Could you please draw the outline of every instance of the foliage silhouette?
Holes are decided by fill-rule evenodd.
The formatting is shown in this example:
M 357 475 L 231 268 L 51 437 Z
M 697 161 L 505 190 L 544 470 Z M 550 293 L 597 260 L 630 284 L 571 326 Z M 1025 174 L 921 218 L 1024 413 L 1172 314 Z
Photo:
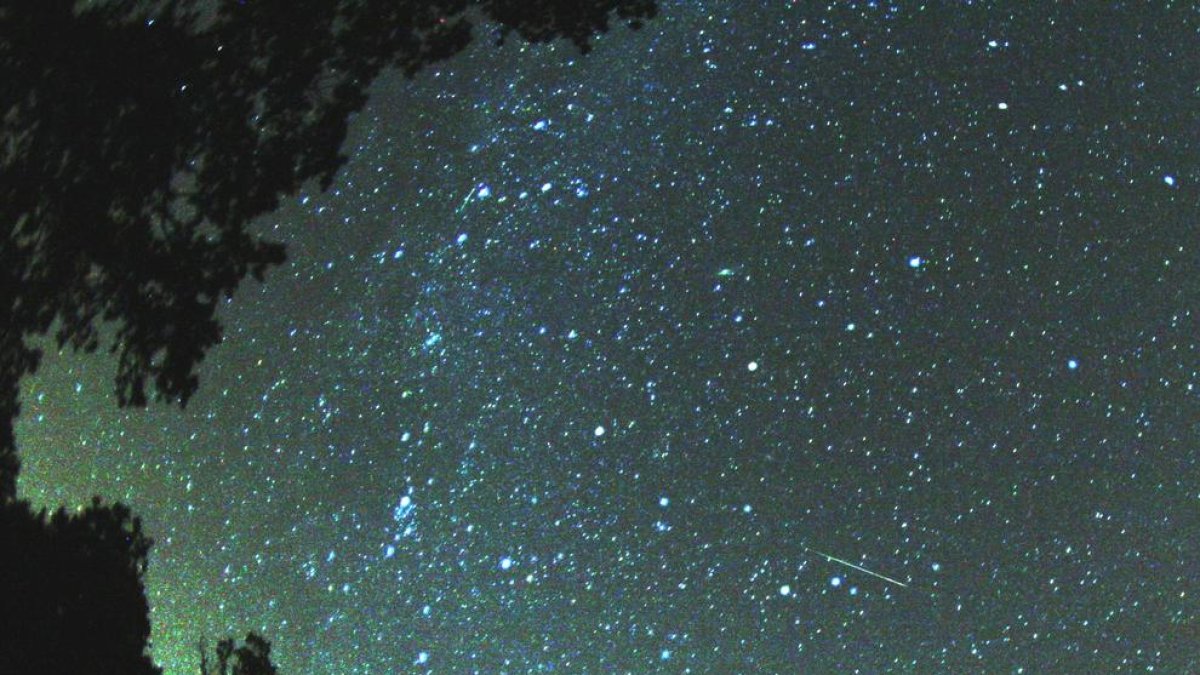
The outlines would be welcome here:
M 142 585 L 151 541 L 143 534 L 140 521 L 122 504 L 105 505 L 96 497 L 90 506 L 73 514 L 61 509 L 48 518 L 45 511 L 34 513 L 27 502 L 16 501 L 0 504 L 0 675 L 108 675 L 112 674 L 149 675 L 161 673 L 146 654 L 150 632 L 149 609 Z
M 185 405 L 198 386 L 197 366 L 223 333 L 215 311 L 248 274 L 258 279 L 284 260 L 284 246 L 250 235 L 247 224 L 313 179 L 326 189 L 345 159 L 339 152 L 350 115 L 365 104 L 366 89 L 384 68 L 397 68 L 411 76 L 429 64 L 461 52 L 471 41 L 475 23 L 497 23 L 501 40 L 514 33 L 536 43 L 565 37 L 586 52 L 594 35 L 607 31 L 613 18 L 634 27 L 657 13 L 657 0 L 192 0 L 161 0 L 133 11 L 126 2 L 96 4 L 78 12 L 70 1 L 0 0 L 0 218 L 10 230 L 0 249 L 0 500 L 15 500 L 19 466 L 13 434 L 21 379 L 36 370 L 41 354 L 36 341 L 53 330 L 59 347 L 93 352 L 103 345 L 116 356 L 116 394 L 119 405 L 143 406 L 151 398 Z
M 233 638 L 227 638 L 218 642 L 215 651 L 215 670 L 210 668 L 208 651 L 203 641 L 199 647 L 201 662 L 201 675 L 277 675 L 277 670 L 270 660 L 271 643 L 255 633 L 250 631 L 241 646 L 235 646 Z
M 513 34 L 535 43 L 567 38 L 586 53 L 594 36 L 609 30 L 613 18 L 634 28 L 657 13 L 657 0 L 152 0 L 142 3 L 0 0 L 0 220 L 9 233 L 0 243 L 0 675 L 160 674 L 147 654 L 151 623 L 143 583 L 151 543 L 126 505 L 94 502 L 78 512 L 37 513 L 17 497 L 18 458 L 13 430 L 22 378 L 36 371 L 41 357 L 40 339 L 52 332 L 58 346 L 92 353 L 103 346 L 116 357 L 117 404 L 143 406 L 152 398 L 184 405 L 198 386 L 197 366 L 223 335 L 215 310 L 249 274 L 258 279 L 285 259 L 283 245 L 252 236 L 246 225 L 312 180 L 327 189 L 345 158 L 339 153 L 350 115 L 364 106 L 367 88 L 383 69 L 396 68 L 409 76 L 466 48 L 477 23 L 496 24 L 500 41 Z M 225 639 L 216 646 L 217 672 L 244 675 L 274 674 L 269 642 L 251 632 L 240 647 Z

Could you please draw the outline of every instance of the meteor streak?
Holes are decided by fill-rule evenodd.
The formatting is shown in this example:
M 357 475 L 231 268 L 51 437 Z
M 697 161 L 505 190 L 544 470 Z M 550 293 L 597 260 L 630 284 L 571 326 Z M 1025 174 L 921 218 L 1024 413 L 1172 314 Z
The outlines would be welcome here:
M 455 211 L 456 215 L 460 215 L 472 200 L 478 188 L 473 186 L 472 188 L 466 195 L 461 203 Z
M 829 561 L 837 563 L 862 572 L 901 587 L 907 588 L 908 584 L 876 572 L 870 570 L 858 565 L 815 549 L 807 548 L 805 550 L 815 553 L 825 558 Z

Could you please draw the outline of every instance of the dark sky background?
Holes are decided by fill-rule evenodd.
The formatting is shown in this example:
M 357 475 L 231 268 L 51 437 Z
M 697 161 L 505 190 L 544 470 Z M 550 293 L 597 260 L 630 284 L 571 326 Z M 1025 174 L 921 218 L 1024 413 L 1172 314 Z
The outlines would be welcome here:
M 273 639 L 284 673 L 489 672 L 1087 672 L 1200 670 L 1200 316 L 1200 78 L 1200 14 L 1191 3 L 831 3 L 670 1 L 642 33 L 616 30 L 584 58 L 569 47 L 474 46 L 466 55 L 408 81 L 393 75 L 378 82 L 346 145 L 353 157 L 330 193 L 298 196 L 260 227 L 289 244 L 290 260 L 261 286 L 249 282 L 223 313 L 229 338 L 203 365 L 200 391 L 186 410 L 117 411 L 106 358 L 57 357 L 24 384 L 22 491 L 39 505 L 82 504 L 93 492 L 130 502 L 157 539 L 149 577 L 156 657 L 172 675 L 196 671 L 195 640 L 254 629 Z

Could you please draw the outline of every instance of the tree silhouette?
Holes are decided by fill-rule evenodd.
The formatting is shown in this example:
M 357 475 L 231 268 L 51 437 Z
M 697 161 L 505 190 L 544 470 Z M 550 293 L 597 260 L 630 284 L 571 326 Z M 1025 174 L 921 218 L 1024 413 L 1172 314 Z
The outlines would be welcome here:
M 143 534 L 140 521 L 122 504 L 105 505 L 96 497 L 90 506 L 74 514 L 61 509 L 48 518 L 45 511 L 34 513 L 27 502 L 13 501 L 0 505 L 0 675 L 109 675 L 113 674 L 148 675 L 161 673 L 146 654 L 150 632 L 149 609 L 142 585 L 151 541 Z
M 35 372 L 42 354 L 38 341 L 52 331 L 59 347 L 94 352 L 102 346 L 115 355 L 117 404 L 143 406 L 151 398 L 184 405 L 198 387 L 197 366 L 223 335 L 214 312 L 248 274 L 259 279 L 284 260 L 284 247 L 250 235 L 246 225 L 312 180 L 327 189 L 345 158 L 339 154 L 349 116 L 365 104 L 365 91 L 382 70 L 393 67 L 411 76 L 430 64 L 458 53 L 470 43 L 475 24 L 495 24 L 500 42 L 514 33 L 534 43 L 566 38 L 586 53 L 594 36 L 608 30 L 613 18 L 634 28 L 657 13 L 657 0 L 147 0 L 143 3 L 0 0 L 0 220 L 9 233 L 0 243 L 0 675 L 149 675 L 161 672 L 146 655 L 151 624 L 143 583 L 151 541 L 126 506 L 99 501 L 73 514 L 61 509 L 49 517 L 17 499 L 18 459 L 13 431 L 22 377 Z M 227 638 L 216 645 L 216 673 L 274 675 L 269 642 L 251 632 L 240 647 Z M 202 672 L 209 673 L 208 656 L 202 649 Z
M 277 675 L 277 670 L 270 660 L 271 643 L 253 632 L 249 632 L 241 646 L 235 646 L 233 638 L 227 638 L 218 642 L 215 651 L 215 671 L 210 666 L 208 650 L 203 642 L 199 644 L 201 675 Z
M 131 11 L 129 3 L 94 3 L 80 12 L 71 1 L 0 0 L 0 218 L 10 230 L 0 250 L 0 500 L 15 500 L 18 462 L 13 434 L 21 378 L 35 371 L 41 355 L 35 341 L 52 330 L 59 346 L 93 353 L 103 344 L 116 358 L 115 392 L 120 405 L 144 406 L 150 397 L 183 405 L 198 387 L 197 366 L 223 336 L 215 311 L 249 273 L 258 279 L 284 260 L 284 246 L 251 236 L 245 226 L 313 179 L 326 189 L 346 158 L 339 154 L 350 114 L 364 106 L 366 89 L 384 68 L 397 68 L 411 76 L 429 64 L 459 53 L 470 43 L 475 23 L 498 24 L 500 40 L 514 33 L 535 43 L 566 38 L 586 52 L 594 35 L 608 30 L 613 17 L 633 27 L 657 13 L 656 0 L 216 0 L 209 2 L 162 0 Z
M 0 675 L 161 675 L 147 653 L 150 631 L 149 608 L 142 585 L 152 541 L 144 535 L 140 522 L 123 503 L 106 505 L 96 496 L 90 506 L 74 514 L 62 509 L 48 517 L 46 511 L 34 512 L 25 500 L 0 504 Z M 278 675 L 271 659 L 271 643 L 251 631 L 240 646 L 231 639 L 220 640 L 215 651 L 216 670 L 210 669 L 207 651 L 201 645 L 201 671 L 203 675 Z

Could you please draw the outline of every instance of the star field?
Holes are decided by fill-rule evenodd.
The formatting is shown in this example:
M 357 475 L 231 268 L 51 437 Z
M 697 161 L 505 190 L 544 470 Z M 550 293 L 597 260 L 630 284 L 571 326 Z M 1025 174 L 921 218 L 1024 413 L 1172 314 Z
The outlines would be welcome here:
M 1196 53 L 1200 12 L 1180 3 L 912 3 L 672 2 L 642 31 L 615 30 L 584 57 L 568 46 L 475 45 L 467 54 L 414 78 L 384 77 L 351 127 L 350 161 L 329 192 L 306 191 L 259 225 L 263 234 L 288 242 L 290 261 L 259 285 L 247 284 L 223 312 L 228 338 L 203 364 L 200 391 L 185 410 L 117 411 L 104 358 L 51 357 L 23 389 L 21 490 L 39 505 L 82 504 L 93 492 L 129 502 L 156 539 L 149 575 L 155 657 L 171 674 L 196 671 L 195 641 L 255 629 L 273 641 L 282 673 L 499 672 L 1187 672 L 1200 668 L 1200 465 L 1200 345 L 1197 340 L 1200 89 Z

